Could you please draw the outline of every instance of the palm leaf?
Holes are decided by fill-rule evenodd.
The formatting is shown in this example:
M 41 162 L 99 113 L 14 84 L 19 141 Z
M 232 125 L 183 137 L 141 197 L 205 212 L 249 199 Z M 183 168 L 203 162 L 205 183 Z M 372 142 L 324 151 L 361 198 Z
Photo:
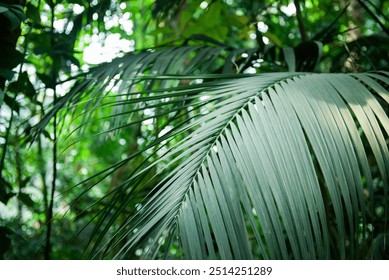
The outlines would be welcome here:
M 304 259 L 357 258 L 365 255 L 359 251 L 369 247 L 375 232 L 367 232 L 366 225 L 370 222 L 374 228 L 372 213 L 375 206 L 374 195 L 377 190 L 372 174 L 377 167 L 386 199 L 388 186 L 389 156 L 387 144 L 389 125 L 387 114 L 389 77 L 387 72 L 359 74 L 330 74 L 274 73 L 251 75 L 208 74 L 219 68 L 217 61 L 224 48 L 187 46 L 171 50 L 146 51 L 128 55 L 97 67 L 84 78 L 78 81 L 70 92 L 59 100 L 41 122 L 32 131 L 33 138 L 42 132 L 53 116 L 63 110 L 62 119 L 72 110 L 75 118 L 82 118 L 82 122 L 75 130 L 86 131 L 91 124 L 110 120 L 112 126 L 90 136 L 95 137 L 136 126 L 149 119 L 156 119 L 171 130 L 151 139 L 138 152 L 98 173 L 79 185 L 90 182 L 83 195 L 120 167 L 142 155 L 144 161 L 133 168 L 127 179 L 100 200 L 109 202 L 97 215 L 98 220 L 90 242 L 93 257 L 129 258 L 140 251 L 143 258 L 177 257 L 169 253 L 171 248 L 182 247 L 184 259 L 249 259 L 253 258 L 276 259 Z M 232 61 L 235 50 L 228 57 Z M 112 109 L 107 117 L 107 107 Z M 124 221 L 120 217 L 127 213 Z
M 359 258 L 361 249 L 365 248 L 366 224 L 370 221 L 368 201 L 372 202 L 375 190 L 372 178 L 372 166 L 377 165 L 387 197 L 389 164 L 387 103 L 388 99 L 388 72 L 367 74 L 323 74 L 275 73 L 245 76 L 202 75 L 193 78 L 213 79 L 199 84 L 192 84 L 152 91 L 143 98 L 153 103 L 141 108 L 145 109 L 168 101 L 177 105 L 189 100 L 191 105 L 197 104 L 200 109 L 192 111 L 197 115 L 188 118 L 148 146 L 145 150 L 157 145 L 166 147 L 166 152 L 154 161 L 147 160 L 132 173 L 113 193 L 112 205 L 105 210 L 91 239 L 96 238 L 92 252 L 97 257 L 113 256 L 120 259 L 130 257 L 141 248 L 143 258 L 161 257 L 161 251 L 169 255 L 170 246 L 182 246 L 184 259 L 249 259 L 253 258 L 276 259 L 300 259 Z M 141 190 L 150 188 L 151 183 L 152 189 L 139 208 L 130 213 L 118 230 L 110 231 L 124 205 L 131 205 Z M 154 80 L 188 79 L 189 77 L 166 76 Z M 179 134 L 184 135 L 180 142 L 170 142 Z M 179 107 L 190 110 L 190 104 Z M 158 165 L 157 173 L 150 172 Z M 160 115 L 168 115 L 170 109 Z
M 101 104 L 104 98 L 107 100 L 114 99 L 113 114 L 112 122 L 114 126 L 120 123 L 120 117 L 127 104 L 129 99 L 138 99 L 140 89 L 144 92 L 157 87 L 161 88 L 177 86 L 177 80 L 170 79 L 158 80 L 145 80 L 140 86 L 138 76 L 159 75 L 191 75 L 197 73 L 208 73 L 213 72 L 218 64 L 216 61 L 225 47 L 184 46 L 170 49 L 159 49 L 155 50 L 151 49 L 127 54 L 125 56 L 117 58 L 110 62 L 101 64 L 92 69 L 88 72 L 75 77 L 76 82 L 70 91 L 55 103 L 50 110 L 38 124 L 34 126 L 29 136 L 30 140 L 34 140 L 38 135 L 42 133 L 55 114 L 61 113 L 59 119 L 63 121 L 66 117 L 71 109 L 77 106 L 82 112 L 83 124 L 87 124 L 91 120 L 93 112 L 98 109 L 107 104 Z M 115 93 L 114 97 L 106 95 L 114 89 Z

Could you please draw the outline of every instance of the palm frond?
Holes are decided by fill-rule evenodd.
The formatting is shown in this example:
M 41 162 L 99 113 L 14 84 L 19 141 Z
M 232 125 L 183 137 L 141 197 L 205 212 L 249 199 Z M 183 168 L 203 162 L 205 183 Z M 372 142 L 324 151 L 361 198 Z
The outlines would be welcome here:
M 143 99 L 161 105 L 168 100 L 177 105 L 188 99 L 200 108 L 161 138 L 154 141 L 147 149 L 156 144 L 166 148 L 166 152 L 153 162 L 147 161 L 132 173 L 125 182 L 114 191 L 113 205 L 118 201 L 122 207 L 108 207 L 99 224 L 102 234 L 111 236 L 108 240 L 98 237 L 93 250 L 95 256 L 102 257 L 114 253 L 116 258 L 127 258 L 142 248 L 144 258 L 158 257 L 161 251 L 168 252 L 170 246 L 182 246 L 184 253 L 183 258 L 194 259 L 220 258 L 225 259 L 299 259 L 357 258 L 364 247 L 367 222 L 373 222 L 367 213 L 372 211 L 375 188 L 372 179 L 372 165 L 377 165 L 384 190 L 387 196 L 389 166 L 387 105 L 388 101 L 388 72 L 365 74 L 327 74 L 275 73 L 245 76 L 168 88 L 145 95 Z M 129 206 L 140 190 L 149 188 L 153 184 L 150 194 L 112 234 L 109 230 L 125 204 Z M 180 133 L 186 133 L 180 142 L 168 143 Z M 157 174 L 149 171 L 158 165 Z M 173 80 L 172 76 L 159 79 Z M 366 156 L 371 149 L 373 156 Z
M 83 124 L 88 123 L 93 112 L 102 106 L 101 101 L 105 99 L 113 98 L 115 104 L 113 114 L 117 116 L 111 122 L 117 125 L 120 122 L 119 117 L 126 106 L 122 106 L 124 101 L 128 102 L 128 99 L 136 98 L 140 98 L 139 91 L 146 93 L 152 89 L 159 88 L 173 87 L 179 85 L 176 79 L 165 80 L 151 79 L 146 79 L 140 84 L 138 78 L 141 77 L 161 75 L 189 75 L 203 73 L 211 73 L 219 66 L 217 60 L 225 47 L 186 46 L 169 49 L 156 49 L 144 50 L 139 52 L 129 53 L 122 57 L 117 58 L 110 62 L 99 65 L 82 75 L 78 75 L 76 82 L 70 91 L 56 102 L 45 116 L 31 131 L 30 140 L 34 140 L 45 128 L 55 114 L 60 113 L 60 119 L 62 120 L 69 114 L 69 109 L 82 108 Z M 116 95 L 112 96 L 106 94 L 113 91 Z
M 83 195 L 120 167 L 142 155 L 141 163 L 132 168 L 126 180 L 100 200 L 109 200 L 106 208 L 98 210 L 96 227 L 91 237 L 91 254 L 96 257 L 128 258 L 141 249 L 143 258 L 170 257 L 169 249 L 180 245 L 184 253 L 182 258 L 193 259 L 303 259 L 358 258 L 374 237 L 374 231 L 367 232 L 366 224 L 376 225 L 372 214 L 375 206 L 374 194 L 382 187 L 387 200 L 389 164 L 388 140 L 389 124 L 387 115 L 389 98 L 388 90 L 389 80 L 387 72 L 347 74 L 272 73 L 252 75 L 210 74 L 217 68 L 228 74 L 228 69 L 217 61 L 225 48 L 186 46 L 172 50 L 167 49 L 130 54 L 94 68 L 84 79 L 80 79 L 69 93 L 60 99 L 46 116 L 32 131 L 32 138 L 42 132 L 53 116 L 62 111 L 63 120 L 72 110 L 75 118 L 82 118 L 81 124 L 74 130 L 86 131 L 91 124 L 111 120 L 111 126 L 91 135 L 93 137 L 139 126 L 146 120 L 158 120 L 168 131 L 163 134 L 157 131 L 136 153 L 98 173 L 81 184 L 90 182 Z M 241 50 L 232 50 L 227 56 L 229 68 L 233 68 L 235 57 Z M 372 180 L 376 168 L 383 187 Z M 130 209 L 125 220 L 118 219 Z M 385 219 L 386 223 L 388 213 L 385 201 Z

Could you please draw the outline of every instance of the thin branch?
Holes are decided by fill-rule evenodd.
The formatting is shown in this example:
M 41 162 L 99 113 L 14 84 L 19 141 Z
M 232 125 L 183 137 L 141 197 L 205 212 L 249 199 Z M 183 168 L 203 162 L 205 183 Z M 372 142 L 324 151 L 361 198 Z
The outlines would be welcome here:
M 42 146 L 42 142 L 41 137 L 38 137 L 38 161 L 37 161 L 39 168 L 39 172 L 42 182 L 43 201 L 44 209 L 44 213 L 48 213 L 48 197 L 47 192 L 48 194 L 48 188 L 45 180 L 46 176 L 46 169 L 44 161 L 44 156 Z
M 375 8 L 376 12 L 382 16 L 386 21 L 389 21 L 389 18 L 383 13 L 381 8 L 376 6 L 374 3 L 369 0 L 367 0 L 368 3 Z
M 51 259 L 51 236 L 53 215 L 54 201 L 54 196 L 56 188 L 57 170 L 57 113 L 55 113 L 53 117 L 53 135 L 54 133 L 53 140 L 53 173 L 52 188 L 50 196 L 50 202 L 46 218 L 47 231 L 46 234 L 45 255 L 45 259 Z M 51 46 L 53 47 L 55 43 L 53 38 L 54 32 L 55 9 L 55 5 L 54 0 L 50 0 L 51 16 Z M 57 101 L 56 83 L 53 88 L 54 92 L 54 107 Z M 53 80 L 57 83 L 57 74 L 53 71 Z
M 383 30 L 389 37 L 389 30 L 379 19 L 374 12 L 371 11 L 363 1 L 359 0 L 357 0 L 358 2 L 371 16 Z
M 302 14 L 300 5 L 299 0 L 294 0 L 294 4 L 296 9 L 296 15 L 298 23 L 299 30 L 302 38 L 303 43 L 304 42 L 308 41 L 308 37 L 304 26 L 302 18 Z
M 18 189 L 17 193 L 18 197 L 22 192 L 22 188 L 23 182 L 22 178 L 23 174 L 22 169 L 21 155 L 20 154 L 18 146 L 17 148 L 17 144 L 19 141 L 19 137 L 18 132 L 16 132 L 15 137 L 15 143 L 14 147 L 15 157 L 16 180 Z M 18 200 L 17 203 L 18 215 L 17 220 L 18 218 L 18 222 L 21 222 L 22 216 L 22 205 L 20 200 Z
M 54 132 L 53 147 L 53 173 L 52 188 L 50 196 L 50 202 L 46 218 L 46 223 L 47 227 L 46 238 L 45 255 L 45 259 L 51 259 L 51 238 L 52 224 L 53 216 L 54 200 L 54 196 L 56 188 L 57 168 L 57 114 L 54 114 L 53 123 L 54 121 L 53 128 Z M 56 93 L 54 89 L 54 97 Z

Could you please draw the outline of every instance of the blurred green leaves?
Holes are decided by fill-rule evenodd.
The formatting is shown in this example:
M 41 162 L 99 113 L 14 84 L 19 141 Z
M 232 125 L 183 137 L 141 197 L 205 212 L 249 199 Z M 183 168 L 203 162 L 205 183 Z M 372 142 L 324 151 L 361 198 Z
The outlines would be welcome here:
M 11 238 L 13 246 L 0 250 L 6 258 L 42 258 L 52 172 L 54 136 L 53 117 L 58 116 L 58 172 L 54 211 L 61 214 L 53 217 L 53 256 L 59 258 L 81 258 L 83 249 L 92 250 L 99 256 L 175 258 L 228 257 L 335 257 L 352 256 L 351 249 L 338 241 L 355 235 L 361 243 L 355 243 L 353 248 L 362 258 L 385 256 L 386 251 L 382 249 L 387 213 L 383 173 L 387 165 L 378 162 L 380 149 L 373 145 L 375 132 L 387 126 L 385 122 L 373 123 L 378 114 L 382 121 L 387 113 L 387 74 L 380 72 L 360 75 L 316 77 L 307 72 L 364 72 L 389 68 L 388 37 L 382 26 L 387 23 L 388 1 L 368 1 L 366 9 L 355 1 L 351 6 L 342 1 L 301 1 L 301 22 L 308 38 L 303 43 L 294 8 L 294 1 L 204 1 L 200 0 L 164 1 L 110 1 L 62 0 L 49 7 L 42 1 L 28 1 L 24 7 L 10 1 L 0 4 L 1 35 L 0 40 L 0 141 L 2 149 L 0 200 L 7 214 L 0 236 L 6 245 Z M 305 178 L 296 178 L 291 168 L 281 169 L 283 161 L 294 167 L 292 148 L 298 146 L 293 139 L 297 135 L 301 136 L 300 143 L 307 141 L 308 151 L 303 166 L 314 165 L 311 179 L 317 176 L 328 212 L 323 214 L 317 189 L 313 188 L 316 199 L 299 200 L 310 195 L 298 188 L 287 197 L 286 178 L 294 182 Z M 335 158 L 348 132 L 339 125 L 340 137 L 330 116 L 341 122 L 340 114 L 346 114 L 349 127 L 357 127 L 350 137 L 359 143 L 342 154 L 348 156 L 364 147 L 368 164 L 352 164 L 354 171 L 361 167 L 372 176 L 353 177 L 346 162 L 339 158 L 346 173 L 329 176 L 333 170 L 324 163 Z M 301 109 L 288 137 L 274 137 L 265 152 L 254 144 L 277 127 L 285 113 L 280 107 L 289 106 L 287 112 L 297 112 L 298 98 L 309 100 L 309 106 Z M 351 96 L 338 96 L 333 92 L 348 92 L 343 83 L 355 89 L 363 87 L 368 101 L 377 100 L 384 112 L 375 109 L 367 112 L 368 120 L 358 118 L 360 112 L 346 113 L 357 109 Z M 123 40 L 113 61 L 91 66 L 83 60 L 86 55 L 104 53 L 114 40 Z M 262 210 L 267 202 L 263 197 L 276 198 L 277 211 Z M 331 223 L 331 230 L 340 233 L 336 236 L 324 233 L 325 216 Z M 295 232 L 293 225 L 306 231 L 306 240 Z M 258 74 L 275 83 L 265 88 Z M 310 119 L 304 115 L 308 108 L 316 108 Z M 261 163 L 269 176 L 256 173 Z M 296 98 L 278 99 L 285 91 Z M 363 182 L 363 197 L 360 184 L 355 191 L 349 186 Z M 342 101 L 348 100 L 347 106 L 337 112 Z M 261 183 L 271 179 L 272 190 Z M 268 229 L 272 227 L 278 236 L 269 236 Z M 336 106 L 328 105 L 329 99 L 337 101 Z M 197 177 L 190 177 L 198 164 Z M 326 151 L 328 157 L 319 157 L 320 151 Z M 356 249 L 364 247 L 367 243 L 366 254 Z M 326 135 L 325 143 L 315 136 Z M 383 138 L 387 141 L 387 131 L 376 139 Z M 228 125 L 221 121 L 231 115 Z M 314 130 L 311 125 L 316 119 L 318 124 Z M 193 183 L 188 189 L 183 188 L 189 181 Z M 312 239 L 322 241 L 312 246 Z M 364 201 L 368 210 L 361 211 Z M 377 12 L 375 18 L 367 10 Z M 292 122 L 292 114 L 284 122 Z M 303 97 L 297 93 L 304 90 Z

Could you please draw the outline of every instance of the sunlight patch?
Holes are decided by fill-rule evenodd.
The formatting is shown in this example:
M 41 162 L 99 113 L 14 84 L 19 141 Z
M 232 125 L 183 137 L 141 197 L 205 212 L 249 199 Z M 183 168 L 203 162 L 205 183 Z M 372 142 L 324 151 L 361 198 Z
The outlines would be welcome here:
M 73 8 L 73 12 L 77 15 L 81 14 L 85 9 L 84 7 L 78 4 L 74 4 Z
M 200 6 L 202 9 L 206 9 L 208 7 L 208 3 L 205 1 L 203 1 L 200 5 Z
M 280 8 L 282 12 L 284 12 L 287 16 L 291 16 L 295 14 L 296 12 L 296 8 L 294 4 L 292 3 L 291 3 L 286 6 L 281 6 L 281 8 Z
M 134 44 L 133 40 L 121 39 L 119 34 L 109 34 L 105 40 L 103 45 L 99 41 L 97 36 L 92 36 L 92 41 L 90 45 L 85 48 L 83 60 L 87 63 L 92 64 L 97 64 L 110 61 L 117 56 L 118 52 L 129 52 L 134 50 Z

